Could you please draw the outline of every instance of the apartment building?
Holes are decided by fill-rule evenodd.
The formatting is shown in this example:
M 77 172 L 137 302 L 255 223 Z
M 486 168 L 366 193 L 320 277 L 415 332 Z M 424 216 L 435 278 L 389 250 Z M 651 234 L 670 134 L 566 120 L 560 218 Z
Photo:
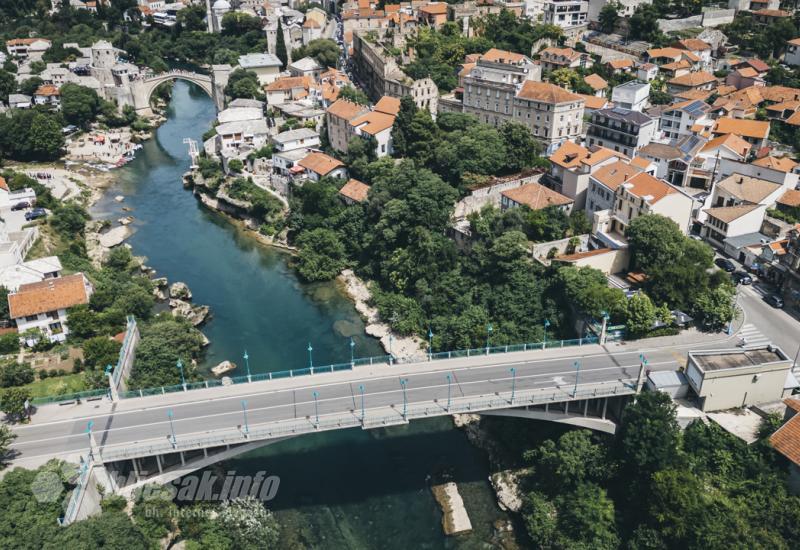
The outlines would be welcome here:
M 585 0 L 546 0 L 543 13 L 543 23 L 558 26 L 564 29 L 586 25 L 588 22 L 589 2 Z
M 339 99 L 328 108 L 326 112 L 326 125 L 329 143 L 334 150 L 344 153 L 348 152 L 348 144 L 353 135 L 351 128 L 350 121 L 361 115 L 370 112 L 367 107 L 353 103 L 344 99 Z
M 463 78 L 463 112 L 474 115 L 483 122 L 497 126 L 514 119 L 514 101 L 517 93 L 523 83 L 530 80 L 540 80 L 542 68 L 525 55 L 492 48 L 481 56 Z
M 689 100 L 671 105 L 661 113 L 660 122 L 660 129 L 665 139 L 672 143 L 691 135 L 695 135 L 713 124 L 710 115 L 711 107 L 706 102 L 698 100 Z
M 587 132 L 587 142 L 589 146 L 598 145 L 620 152 L 629 157 L 633 157 L 637 150 L 649 143 L 654 137 L 657 125 L 656 120 L 640 112 L 622 108 L 614 107 L 614 108 L 595 111 L 592 115 Z
M 612 101 L 614 106 L 641 112 L 649 105 L 650 84 L 646 82 L 640 82 L 632 80 L 616 86 L 612 90 Z
M 688 233 L 695 201 L 687 194 L 646 172 L 618 168 L 618 174 L 610 179 L 615 183 L 622 179 L 614 191 L 612 206 L 608 209 L 595 212 L 593 219 L 593 233 L 597 239 L 610 248 L 623 248 L 627 246 L 625 235 L 628 227 L 633 220 L 642 215 L 658 214 L 673 220 L 684 233 Z
M 570 141 L 566 141 L 549 157 L 550 165 L 548 173 L 543 176 L 541 182 L 574 201 L 574 208 L 581 210 L 585 209 L 587 201 L 587 192 L 590 176 L 604 166 L 626 158 L 622 154 L 606 148 L 595 146 L 589 149 Z
M 435 118 L 438 106 L 439 91 L 432 79 L 426 78 L 415 80 L 406 75 L 400 68 L 395 59 L 386 49 L 380 40 L 368 36 L 362 31 L 353 34 L 353 51 L 354 71 L 370 96 L 374 101 L 384 96 L 398 97 L 411 96 L 419 109 L 428 109 Z
M 569 47 L 563 48 L 553 47 L 549 47 L 539 52 L 540 62 L 545 70 L 551 71 L 563 68 L 585 69 L 590 68 L 593 64 L 590 54 L 579 52 Z
M 758 148 L 764 147 L 770 131 L 770 122 L 768 121 L 737 119 L 724 117 L 717 119 L 716 123 L 711 131 L 715 137 L 729 134 L 737 135 L 755 147 Z
M 514 99 L 514 116 L 515 120 L 527 126 L 532 133 L 543 145 L 546 154 L 552 153 L 565 142 L 578 140 L 582 131 L 583 117 L 585 101 L 582 97 L 552 84 L 527 80 L 523 85 Z

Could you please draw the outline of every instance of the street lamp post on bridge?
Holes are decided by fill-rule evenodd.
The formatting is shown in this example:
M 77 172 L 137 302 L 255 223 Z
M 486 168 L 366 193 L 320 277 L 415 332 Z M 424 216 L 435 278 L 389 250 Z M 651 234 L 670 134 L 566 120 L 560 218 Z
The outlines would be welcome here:
M 516 372 L 516 368 L 512 367 L 510 370 L 512 377 L 512 384 L 511 401 L 512 406 L 514 401 L 515 395 L 515 390 Z
M 313 360 L 312 356 L 313 348 L 310 342 L 309 341 L 307 349 L 309 356 L 309 368 L 313 370 Z
M 314 399 L 315 410 L 315 414 L 316 422 L 315 427 L 319 427 L 319 415 L 318 402 L 319 392 L 315 391 L 312 394 L 312 395 Z
M 577 389 L 579 382 L 580 366 L 580 362 L 575 360 L 574 365 L 576 369 L 576 375 L 575 384 L 573 392 L 573 398 L 576 397 L 577 393 Z
M 408 404 L 407 397 L 407 385 L 408 379 L 401 379 L 400 382 L 402 388 L 403 394 L 403 416 L 404 420 L 407 420 L 407 402 Z
M 249 356 L 247 351 L 245 349 L 243 357 L 245 362 L 247 374 L 248 382 L 252 382 L 251 373 L 249 365 Z
M 433 335 L 432 330 L 430 327 L 428 332 L 429 344 L 429 361 L 433 360 L 432 359 L 432 339 Z
M 243 411 L 244 427 L 244 432 L 245 436 L 249 436 L 249 428 L 247 416 L 247 401 L 242 399 L 241 403 Z
M 361 419 L 362 425 L 364 424 L 365 420 L 365 387 L 362 383 L 362 385 L 359 385 L 359 389 L 361 396 Z
M 550 325 L 550 323 L 548 319 L 544 319 L 544 331 L 543 344 L 542 349 L 546 349 L 547 339 L 547 330 Z
M 490 322 L 487 326 L 487 332 L 486 351 L 486 355 L 489 355 L 490 349 L 490 338 L 493 331 L 493 327 L 491 323 Z
M 351 367 L 355 367 L 354 356 L 354 350 L 355 344 L 352 336 L 351 335 L 349 343 L 351 359 Z
M 167 410 L 167 415 L 169 419 L 171 430 L 171 441 L 174 449 L 176 447 L 177 443 L 173 419 L 173 411 L 170 409 Z
M 180 372 L 181 382 L 184 391 L 187 391 L 187 387 L 184 374 L 184 367 L 182 362 L 180 358 L 177 361 L 177 366 Z
M 446 409 L 448 413 L 450 411 L 451 403 L 451 386 L 452 378 L 451 374 L 447 374 L 446 377 L 448 385 L 448 390 L 447 407 Z

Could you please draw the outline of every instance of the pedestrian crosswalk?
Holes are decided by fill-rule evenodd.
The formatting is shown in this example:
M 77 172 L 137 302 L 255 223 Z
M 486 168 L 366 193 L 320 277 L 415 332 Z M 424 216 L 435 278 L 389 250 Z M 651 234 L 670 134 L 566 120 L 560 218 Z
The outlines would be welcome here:
M 743 347 L 762 347 L 771 344 L 771 340 L 762 333 L 752 324 L 745 324 L 742 328 L 738 335 L 741 338 Z

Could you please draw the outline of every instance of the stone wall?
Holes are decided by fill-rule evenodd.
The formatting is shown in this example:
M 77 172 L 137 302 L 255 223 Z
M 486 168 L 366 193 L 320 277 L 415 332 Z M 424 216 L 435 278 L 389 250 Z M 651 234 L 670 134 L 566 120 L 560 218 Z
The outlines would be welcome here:
M 658 19 L 658 25 L 660 30 L 665 33 L 701 27 L 714 27 L 729 24 L 733 22 L 735 14 L 735 9 L 705 9 L 702 14 L 680 19 Z

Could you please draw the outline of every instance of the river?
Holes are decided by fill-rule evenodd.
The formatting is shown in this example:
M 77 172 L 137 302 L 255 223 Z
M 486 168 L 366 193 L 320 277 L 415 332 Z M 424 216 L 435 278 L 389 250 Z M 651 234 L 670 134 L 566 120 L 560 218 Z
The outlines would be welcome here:
M 247 349 L 253 373 L 307 367 L 309 342 L 315 365 L 349 361 L 349 336 L 354 336 L 356 356 L 380 355 L 379 342 L 365 334 L 364 325 L 348 298 L 332 283 L 302 284 L 289 265 L 289 255 L 265 246 L 217 214 L 206 210 L 181 184 L 181 176 L 190 167 L 184 137 L 198 139 L 215 118 L 213 103 L 198 87 L 179 81 L 175 86 L 166 121 L 157 131 L 156 138 L 145 143 L 136 160 L 117 172 L 119 178 L 92 210 L 96 218 L 113 220 L 133 214 L 135 234 L 129 240 L 136 255 L 147 256 L 147 264 L 172 281 L 186 281 L 193 293 L 195 303 L 211 305 L 213 317 L 202 329 L 212 342 L 202 368 L 228 358 L 242 366 L 241 355 Z M 485 548 L 496 545 L 493 522 L 508 518 L 497 507 L 487 479 L 488 467 L 484 454 L 471 445 L 462 431 L 454 429 L 448 417 L 392 428 L 366 431 L 350 430 L 307 436 L 265 447 L 224 464 L 225 470 L 249 476 L 260 470 L 281 478 L 277 499 L 268 503 L 282 525 L 287 547 L 336 549 Z M 456 480 L 473 524 L 473 533 L 457 538 L 444 537 L 441 526 L 441 515 L 428 487 L 430 477 Z M 113 200 L 116 194 L 126 197 L 122 204 Z

